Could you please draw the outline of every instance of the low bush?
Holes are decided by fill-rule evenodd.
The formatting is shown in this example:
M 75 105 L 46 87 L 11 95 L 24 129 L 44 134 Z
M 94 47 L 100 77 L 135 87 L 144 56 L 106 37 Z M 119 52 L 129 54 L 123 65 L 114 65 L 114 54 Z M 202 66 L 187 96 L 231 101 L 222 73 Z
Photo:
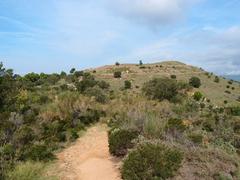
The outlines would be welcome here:
M 172 177 L 173 177 L 180 167 L 183 159 L 183 153 L 179 151 L 179 150 L 175 148 L 171 148 L 165 145 L 159 143 L 155 143 L 147 142 L 148 143 L 143 143 L 137 146 L 137 148 L 130 152 L 124 162 L 122 170 L 122 178 L 125 180 L 131 180 L 136 179 L 134 180 L 143 179 L 149 180 L 158 179 L 166 179 Z
M 198 91 L 199 92 L 195 92 L 193 96 L 193 97 L 196 101 L 200 101 L 203 97 L 202 93 Z
M 231 94 L 231 92 L 227 90 L 224 92 L 227 94 Z
M 220 82 L 220 78 L 217 76 L 215 76 L 214 81 L 215 83 L 219 83 Z
M 86 95 L 91 97 L 95 97 L 96 101 L 100 103 L 106 103 L 108 99 L 108 98 L 105 92 L 100 88 L 96 86 L 92 88 L 88 88 L 85 93 Z
M 114 73 L 114 78 L 121 78 L 122 74 L 122 72 L 121 71 L 117 71 L 115 72 Z
M 201 82 L 200 78 L 196 77 L 191 77 L 189 81 L 189 83 L 192 87 L 199 88 L 201 86 Z
M 124 89 L 131 89 L 132 85 L 130 81 L 126 80 L 124 83 Z
M 8 172 L 7 174 L 7 178 L 5 179 L 12 180 L 46 180 L 50 178 L 51 177 L 45 178 L 43 176 L 43 172 L 47 165 L 41 162 L 31 162 L 27 161 L 29 162 L 24 162 L 17 165 L 13 170 Z
M 175 75 L 171 75 L 171 77 L 170 75 L 171 79 L 176 79 L 178 77 Z
M 133 145 L 132 140 L 138 137 L 138 132 L 134 130 L 124 129 L 115 129 L 109 132 L 109 134 L 108 139 L 109 137 L 109 147 L 110 153 L 116 156 L 122 156 L 126 155 L 128 149 L 133 147 Z
M 145 83 L 142 89 L 143 93 L 151 99 L 154 99 L 162 101 L 164 100 L 168 100 L 170 101 L 174 99 L 178 94 L 178 84 L 175 80 L 166 78 L 156 78 L 154 79 L 149 81 Z
M 50 151 L 46 145 L 39 145 L 41 144 L 37 145 L 38 144 L 34 145 L 33 145 L 26 149 L 26 152 L 24 154 L 24 159 L 27 159 L 35 161 L 46 161 L 53 160 L 55 157 L 51 151 Z
M 198 144 L 202 144 L 203 140 L 203 135 L 201 134 L 200 134 L 195 133 L 191 134 L 188 136 L 191 140 L 193 143 Z
M 182 132 L 186 129 L 186 125 L 185 127 L 183 120 L 175 118 L 170 118 L 172 119 L 169 119 L 166 125 L 165 129 L 168 131 L 177 131 L 175 130 Z

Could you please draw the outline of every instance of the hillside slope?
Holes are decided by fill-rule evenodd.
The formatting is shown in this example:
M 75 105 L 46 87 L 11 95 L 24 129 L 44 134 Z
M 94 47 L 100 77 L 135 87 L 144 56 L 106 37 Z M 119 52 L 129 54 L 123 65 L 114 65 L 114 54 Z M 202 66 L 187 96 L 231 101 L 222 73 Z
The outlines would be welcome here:
M 200 78 L 202 82 L 202 85 L 199 90 L 203 93 L 206 98 L 210 99 L 213 104 L 220 105 L 224 105 L 224 101 L 226 101 L 231 105 L 236 105 L 240 103 L 237 101 L 240 95 L 240 82 L 229 82 L 231 81 L 220 76 L 218 83 L 214 82 L 216 75 L 207 72 L 202 69 L 179 62 L 175 61 L 167 61 L 165 62 L 150 64 L 145 64 L 141 66 L 136 64 L 129 64 L 113 65 L 87 70 L 90 72 L 95 72 L 96 78 L 106 81 L 110 83 L 114 90 L 118 90 L 120 88 L 124 86 L 124 80 L 130 80 L 133 85 L 133 91 L 138 91 L 142 87 L 143 83 L 153 78 L 158 77 L 169 77 L 169 79 L 171 75 L 176 75 L 177 79 L 181 81 L 188 82 L 192 76 L 196 76 Z M 122 79 L 117 79 L 113 78 L 113 73 L 116 71 L 122 71 Z

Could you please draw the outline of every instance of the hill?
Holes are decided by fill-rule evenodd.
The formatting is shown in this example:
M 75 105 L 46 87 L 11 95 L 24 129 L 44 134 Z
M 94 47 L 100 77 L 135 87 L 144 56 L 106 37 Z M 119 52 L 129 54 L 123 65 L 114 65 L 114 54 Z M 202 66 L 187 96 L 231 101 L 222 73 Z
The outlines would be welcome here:
M 231 83 L 231 81 L 223 77 L 219 77 L 219 82 L 214 82 L 216 76 L 212 73 L 207 72 L 200 68 L 194 67 L 180 62 L 174 61 L 168 61 L 164 62 L 151 64 L 145 64 L 141 66 L 137 64 L 122 64 L 118 66 L 114 65 L 106 66 L 94 69 L 88 70 L 90 72 L 95 72 L 96 70 L 95 76 L 99 79 L 104 80 L 110 83 L 114 90 L 116 90 L 124 86 L 124 81 L 129 79 L 132 83 L 133 87 L 133 91 L 139 91 L 139 90 L 145 82 L 153 78 L 162 77 L 166 77 L 170 78 L 171 75 L 176 75 L 177 80 L 188 82 L 192 76 L 196 76 L 200 78 L 203 84 L 199 90 L 203 93 L 205 97 L 211 100 L 214 104 L 219 105 L 224 105 L 224 101 L 228 101 L 229 105 L 234 105 L 238 104 L 237 100 L 240 94 L 240 82 L 235 82 Z M 113 73 L 116 71 L 122 71 L 122 78 L 120 79 L 113 78 Z

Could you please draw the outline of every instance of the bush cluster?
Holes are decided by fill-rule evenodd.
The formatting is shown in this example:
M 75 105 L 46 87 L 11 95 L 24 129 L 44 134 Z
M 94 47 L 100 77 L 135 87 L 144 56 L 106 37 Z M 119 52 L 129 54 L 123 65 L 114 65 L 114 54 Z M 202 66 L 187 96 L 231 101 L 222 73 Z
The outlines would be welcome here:
M 136 138 L 137 138 L 138 134 L 139 133 L 135 130 L 127 129 L 115 129 L 109 132 L 109 147 L 110 153 L 116 156 L 123 156 L 127 154 L 128 149 L 133 147 L 133 145 L 132 140 Z
M 154 79 L 149 81 L 144 84 L 142 89 L 143 93 L 151 99 L 155 99 L 160 101 L 167 100 L 172 101 L 176 98 L 179 93 L 180 88 L 179 87 L 177 81 L 173 80 L 174 79 L 162 78 L 156 78 Z
M 171 148 L 163 144 L 158 143 L 154 143 L 146 142 L 148 143 L 143 143 L 137 146 L 134 150 L 130 152 L 124 162 L 122 170 L 122 176 L 124 180 L 141 179 L 166 179 L 172 177 L 177 172 L 181 165 L 183 159 L 183 155 L 182 152 L 175 148 Z
M 193 87 L 198 88 L 201 86 L 201 80 L 197 77 L 191 77 L 189 80 L 189 84 Z

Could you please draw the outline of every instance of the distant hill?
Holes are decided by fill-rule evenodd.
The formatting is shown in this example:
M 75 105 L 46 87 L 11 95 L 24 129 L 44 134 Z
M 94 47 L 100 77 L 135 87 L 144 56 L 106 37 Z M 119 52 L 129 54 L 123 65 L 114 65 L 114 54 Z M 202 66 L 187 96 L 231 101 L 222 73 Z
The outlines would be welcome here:
M 133 87 L 133 91 L 140 91 L 143 84 L 147 81 L 155 77 L 171 77 L 171 75 L 176 75 L 177 79 L 181 81 L 188 82 L 192 76 L 196 76 L 200 78 L 202 82 L 202 86 L 198 89 L 195 89 L 195 91 L 201 91 L 206 98 L 210 99 L 212 103 L 219 105 L 224 105 L 224 101 L 228 101 L 228 104 L 240 104 L 237 100 L 239 96 L 240 92 L 240 85 L 237 81 L 232 84 L 229 84 L 229 79 L 239 80 L 240 77 L 228 77 L 228 79 L 223 78 L 219 76 L 220 80 L 218 83 L 214 82 L 216 75 L 203 70 L 203 69 L 189 65 L 176 61 L 167 61 L 163 62 L 150 64 L 144 64 L 141 66 L 138 64 L 131 64 L 109 65 L 93 69 L 86 70 L 94 73 L 97 79 L 102 80 L 109 82 L 114 90 L 117 90 L 124 86 L 124 81 L 129 79 L 132 83 Z M 112 76 L 115 71 L 122 71 L 122 79 L 117 79 Z

